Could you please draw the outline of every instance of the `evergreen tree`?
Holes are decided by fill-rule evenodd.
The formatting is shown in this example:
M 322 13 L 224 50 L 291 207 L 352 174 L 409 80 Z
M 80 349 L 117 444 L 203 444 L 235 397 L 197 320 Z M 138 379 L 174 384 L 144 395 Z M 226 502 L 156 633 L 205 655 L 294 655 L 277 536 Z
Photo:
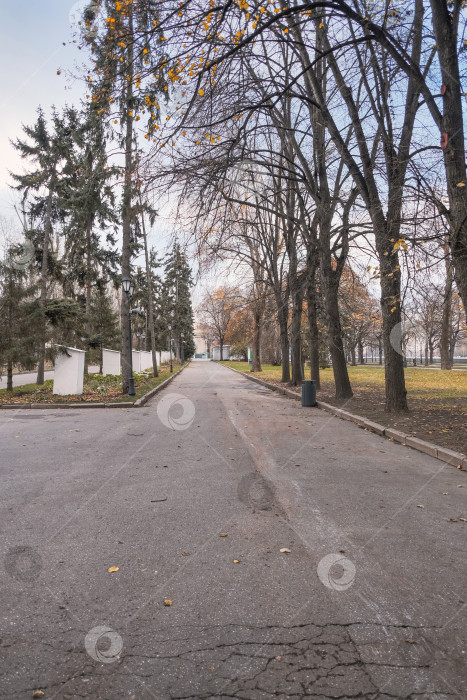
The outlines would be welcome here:
M 122 243 L 121 266 L 122 277 L 131 277 L 131 260 L 135 252 L 133 232 L 135 228 L 136 212 L 134 202 L 136 198 L 138 184 L 135 180 L 138 148 L 135 123 L 141 120 L 141 115 L 148 115 L 145 136 L 148 140 L 156 128 L 155 115 L 158 109 L 157 95 L 164 89 L 164 79 L 161 71 L 151 73 L 153 63 L 155 70 L 158 63 L 155 53 L 162 53 L 162 47 L 151 48 L 146 39 L 148 33 L 157 34 L 158 3 L 154 0 L 142 0 L 138 2 L 115 2 L 111 0 L 97 0 L 85 10 L 83 32 L 84 38 L 91 46 L 94 60 L 92 75 L 87 76 L 93 103 L 101 116 L 111 119 L 115 125 L 116 137 L 124 155 L 122 205 Z M 124 293 L 121 308 L 122 348 L 122 391 L 128 392 L 130 374 L 128 325 L 129 301 Z M 96 18 L 101 10 L 107 17 L 103 31 L 99 32 L 96 27 Z M 150 77 L 142 82 L 142 73 Z
M 0 317 L 2 321 L 2 331 L 0 335 L 0 372 L 5 367 L 7 375 L 7 390 L 11 391 L 13 387 L 13 368 L 18 367 L 25 370 L 32 370 L 38 361 L 36 351 L 43 324 L 43 310 L 38 301 L 33 298 L 35 288 L 27 285 L 27 275 L 26 270 L 17 268 L 1 262 L 0 267 Z
M 184 358 L 192 356 L 195 348 L 193 339 L 194 329 L 194 316 L 192 307 L 191 296 L 192 279 L 191 270 L 188 264 L 185 252 L 181 249 L 180 244 L 176 241 L 171 252 L 166 257 L 164 269 L 165 274 L 163 294 L 164 320 L 167 325 L 170 321 L 172 325 L 172 336 L 174 341 L 176 358 L 180 362 L 182 333 L 184 333 Z
M 118 313 L 113 307 L 111 299 L 107 289 L 107 284 L 105 279 L 100 279 L 97 282 L 91 298 L 89 320 L 89 344 L 90 348 L 99 349 L 99 357 L 100 373 L 102 373 L 102 348 L 107 347 L 111 349 L 116 349 L 120 342 L 121 335 L 119 325 L 119 318 Z
M 23 159 L 31 163 L 33 168 L 25 174 L 11 174 L 16 183 L 16 188 L 23 193 L 23 210 L 33 219 L 40 222 L 35 231 L 36 251 L 40 252 L 40 263 L 39 300 L 43 310 L 42 331 L 38 349 L 38 367 L 37 384 L 44 384 L 45 345 L 47 332 L 45 310 L 48 290 L 47 286 L 51 264 L 51 249 L 54 221 L 63 220 L 63 214 L 58 201 L 61 181 L 62 169 L 66 164 L 68 154 L 71 148 L 71 131 L 69 119 L 60 115 L 53 109 L 50 125 L 47 124 L 43 111 L 39 107 L 37 120 L 33 126 L 22 126 L 26 139 L 18 139 L 11 143 Z
M 145 213 L 149 214 L 151 226 L 154 223 L 157 213 L 147 202 L 143 202 L 143 196 L 140 188 L 139 200 L 142 236 L 145 259 L 146 285 L 147 311 L 147 328 L 146 337 L 147 349 L 151 351 L 154 378 L 158 376 L 157 359 L 156 353 L 155 322 L 154 295 L 154 284 L 153 273 L 151 265 L 151 251 L 149 250 L 145 219 Z
M 64 230 L 66 253 L 66 284 L 65 293 L 74 296 L 76 284 L 84 293 L 84 308 L 86 317 L 85 332 L 87 339 L 91 337 L 91 306 L 92 290 L 99 283 L 101 273 L 116 280 L 118 259 L 115 249 L 116 242 L 115 231 L 117 220 L 115 212 L 115 199 L 110 180 L 115 174 L 115 168 L 110 168 L 107 163 L 106 141 L 102 121 L 93 105 L 88 105 L 78 119 L 79 124 L 73 131 L 73 149 L 69 154 L 68 175 L 62 186 L 62 203 L 67 215 L 67 221 Z
M 161 351 L 167 348 L 167 317 L 164 304 L 164 284 L 161 275 L 156 272 L 162 266 L 162 262 L 158 257 L 156 251 L 152 249 L 150 253 L 150 266 L 152 278 L 152 293 L 154 312 L 154 330 L 153 328 L 156 350 Z
M 57 353 L 56 346 L 62 345 L 69 346 L 80 347 L 82 343 L 81 339 L 84 333 L 85 318 L 82 307 L 75 299 L 63 298 L 51 298 L 46 301 L 45 310 L 48 347 L 47 359 L 53 359 Z

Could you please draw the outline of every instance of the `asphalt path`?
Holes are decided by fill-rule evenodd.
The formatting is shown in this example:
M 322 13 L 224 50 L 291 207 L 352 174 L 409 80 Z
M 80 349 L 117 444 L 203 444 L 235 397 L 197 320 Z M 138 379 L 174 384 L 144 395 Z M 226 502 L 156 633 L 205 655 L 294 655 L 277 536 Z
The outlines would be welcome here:
M 0 526 L 2 531 L 1 582 L 0 697 L 8 700 L 45 699 L 196 699 L 348 698 L 442 700 L 467 697 L 466 643 L 466 549 L 467 473 L 290 399 L 278 395 L 213 362 L 194 362 L 143 409 L 0 410 Z
M 37 371 L 32 372 L 28 372 L 13 374 L 13 386 L 15 387 L 20 386 L 26 384 L 31 384 L 36 382 L 37 376 Z M 7 378 L 4 373 L 0 378 L 0 389 L 7 389 Z M 54 375 L 54 370 L 49 370 L 44 372 L 45 379 L 53 379 Z

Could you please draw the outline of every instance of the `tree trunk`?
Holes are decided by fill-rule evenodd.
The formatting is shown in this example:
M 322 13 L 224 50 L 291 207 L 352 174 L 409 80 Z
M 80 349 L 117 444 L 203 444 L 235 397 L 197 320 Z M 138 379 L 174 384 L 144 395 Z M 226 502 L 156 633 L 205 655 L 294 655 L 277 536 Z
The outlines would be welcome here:
M 288 302 L 281 298 L 280 296 L 278 300 L 276 296 L 278 321 L 280 330 L 281 356 L 282 372 L 281 382 L 286 383 L 290 382 L 289 338 L 288 333 Z
M 429 353 L 429 347 L 428 338 L 426 338 L 425 345 L 425 366 L 428 366 L 429 362 L 429 357 L 428 359 Z
M 301 280 L 297 278 L 294 282 L 292 292 L 292 311 L 291 334 L 291 353 L 292 375 L 291 384 L 295 386 L 300 386 L 303 380 L 302 365 L 301 332 L 301 324 L 303 305 L 303 284 Z
M 88 227 L 86 233 L 86 274 L 85 297 L 85 315 L 86 319 L 85 326 L 85 332 L 89 338 L 91 334 L 91 268 L 92 264 L 91 243 L 91 227 Z M 89 368 L 88 364 L 89 346 L 85 353 L 84 374 L 88 374 Z
M 356 345 L 352 343 L 350 349 L 350 354 L 351 364 L 352 366 L 356 366 L 357 363 L 356 358 Z
M 466 166 L 463 121 L 463 94 L 460 89 L 461 81 L 459 73 L 458 36 L 459 15 L 462 11 L 460 2 L 455 2 L 451 8 L 445 0 L 431 0 L 433 29 L 435 34 L 438 57 L 441 69 L 442 83 L 445 87 L 442 110 L 441 133 L 447 135 L 447 144 L 443 150 L 446 175 L 447 190 L 450 204 L 450 231 L 449 242 L 454 268 L 454 277 L 467 316 L 467 217 Z M 459 182 L 465 185 L 459 187 Z
M 48 263 L 48 257 L 50 238 L 52 234 L 52 192 L 53 184 L 51 181 L 47 204 L 44 231 L 42 258 L 42 264 L 40 284 L 40 303 L 43 313 L 41 335 L 39 346 L 38 355 L 38 368 L 36 381 L 38 385 L 43 385 L 45 380 L 44 376 L 45 356 L 46 332 L 46 324 L 45 309 L 47 297 Z
M 320 374 L 319 351 L 319 333 L 317 321 L 316 281 L 315 271 L 309 269 L 310 276 L 308 282 L 307 291 L 308 318 L 310 353 L 310 377 L 315 383 L 316 389 L 320 390 Z
M 393 346 L 391 342 L 391 333 L 401 322 L 400 291 L 400 276 L 397 270 L 393 272 L 390 264 L 387 266 L 381 261 L 381 303 L 383 326 L 383 341 L 385 361 L 385 392 L 386 399 L 385 410 L 389 412 L 408 412 L 407 395 L 405 380 L 403 356 Z M 393 277 L 386 276 L 391 269 Z M 384 261 L 384 257 L 380 255 L 380 260 Z M 394 259 L 393 264 L 398 262 Z
M 126 70 L 128 77 L 124 101 L 125 115 L 124 119 L 125 127 L 125 158 L 122 209 L 122 252 L 121 261 L 122 277 L 131 277 L 131 247 L 132 197 L 133 149 L 133 117 L 129 115 L 133 108 L 133 76 L 134 72 L 133 65 L 133 19 L 131 3 L 127 9 L 129 20 L 129 37 L 127 48 L 128 53 Z M 128 393 L 130 376 L 131 360 L 131 353 L 129 327 L 130 303 L 127 295 L 122 290 L 121 319 L 122 346 L 121 351 L 122 379 L 122 393 Z
M 337 280 L 331 280 L 332 269 L 325 271 L 322 266 L 322 276 L 324 288 L 325 302 L 328 330 L 328 340 L 332 363 L 335 386 L 335 395 L 336 399 L 346 399 L 351 398 L 353 394 L 348 373 L 344 350 L 340 318 L 338 302 L 338 287 Z
M 379 364 L 382 365 L 383 363 L 383 354 L 382 341 L 381 336 L 378 340 L 378 346 L 379 360 Z
M 8 360 L 7 365 L 7 391 L 13 391 L 13 362 L 10 360 Z
M 357 344 L 358 352 L 358 363 L 361 365 L 365 364 L 364 363 L 363 344 L 361 340 L 359 340 Z
M 223 361 L 223 350 L 224 342 L 223 338 L 221 338 L 219 339 L 220 347 L 220 361 Z
M 147 321 L 150 334 L 151 344 L 152 364 L 154 377 L 158 376 L 157 358 L 156 354 L 155 333 L 153 298 L 153 290 L 148 247 L 146 230 L 145 225 L 144 214 L 141 212 L 142 228 L 144 243 L 146 274 L 148 297 L 148 317 Z M 146 343 L 147 341 L 148 329 L 146 332 Z
M 453 275 L 451 262 L 447 256 L 445 261 L 446 275 L 442 308 L 442 318 L 440 338 L 439 344 L 441 369 L 446 370 L 452 369 L 449 348 L 451 328 L 452 306 L 452 295 Z M 446 244 L 444 252 L 448 253 L 448 248 Z
M 262 372 L 260 352 L 261 345 L 262 325 L 263 313 L 261 300 L 256 300 L 254 305 L 253 316 L 254 325 L 253 328 L 252 359 L 252 363 L 251 372 Z
M 455 345 L 455 342 L 451 342 L 450 345 L 449 352 L 449 356 L 450 368 L 451 370 L 454 363 Z

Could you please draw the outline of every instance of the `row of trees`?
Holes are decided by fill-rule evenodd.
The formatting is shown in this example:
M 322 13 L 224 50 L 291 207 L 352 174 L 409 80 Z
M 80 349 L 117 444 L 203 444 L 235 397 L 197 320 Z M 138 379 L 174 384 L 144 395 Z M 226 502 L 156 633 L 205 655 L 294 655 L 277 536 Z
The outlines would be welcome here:
M 229 359 L 224 347 L 229 346 L 229 354 L 246 360 L 249 346 L 253 351 L 252 371 L 262 371 L 262 363 L 281 365 L 280 331 L 274 301 L 266 290 L 263 300 L 263 311 L 259 332 L 254 333 L 256 306 L 251 283 L 243 286 L 225 285 L 213 291 L 206 292 L 198 305 L 199 332 L 211 348 L 215 342 L 219 346 L 221 359 Z M 363 364 L 369 359 L 383 365 L 382 319 L 378 302 L 350 266 L 346 266 L 343 271 L 339 292 L 339 305 L 344 353 L 349 365 Z M 443 336 L 443 305 L 440 290 L 432 283 L 428 283 L 408 304 L 401 335 L 395 339 L 405 360 L 419 358 L 426 365 L 433 363 L 435 353 L 439 354 Z M 317 294 L 317 305 L 318 359 L 311 371 L 311 376 L 320 387 L 319 368 L 329 367 L 329 354 L 326 313 L 322 296 Z M 463 320 L 463 311 L 459 296 L 455 294 L 451 302 L 450 331 L 447 340 L 448 369 L 452 368 L 455 350 L 458 343 L 467 339 L 467 329 Z M 306 299 L 303 304 L 300 339 L 302 362 L 309 360 L 311 346 L 308 319 L 309 310 Z M 292 313 L 289 308 L 289 333 Z
M 273 303 L 279 330 L 283 381 L 300 382 L 303 376 L 302 322 L 306 308 L 309 357 L 314 375 L 320 364 L 320 313 L 324 318 L 338 398 L 352 396 L 345 354 L 345 308 L 341 292 L 346 269 L 365 270 L 380 286 L 380 318 L 386 382 L 386 408 L 390 411 L 408 410 L 401 351 L 394 339 L 401 336 L 405 302 L 430 274 L 442 291 L 442 364 L 448 364 L 446 337 L 452 327 L 452 301 L 456 288 L 465 306 L 467 299 L 467 202 L 461 75 L 464 52 L 461 0 L 416 0 L 411 4 L 396 0 L 380 3 L 369 0 L 294 3 L 290 4 L 242 0 L 202 3 L 197 0 L 94 0 L 86 9 L 77 40 L 81 50 L 88 50 L 85 79 L 88 107 L 96 142 L 109 137 L 118 152 L 109 169 L 95 168 L 104 184 L 116 167 L 122 194 L 120 217 L 123 238 L 119 258 L 122 276 L 130 276 L 135 244 L 135 220 L 144 213 L 150 217 L 158 194 L 170 189 L 181 222 L 197 247 L 201 268 L 219 262 L 236 266 L 236 274 L 249 276 L 256 366 L 266 306 Z M 53 189 L 58 173 L 67 174 L 63 155 L 70 129 L 65 126 L 44 187 Z M 128 302 L 123 298 L 121 313 L 124 389 L 128 382 Z M 44 223 L 53 217 L 53 199 L 45 199 L 42 207 Z M 97 218 L 107 201 L 103 184 L 102 197 L 90 207 Z M 88 155 L 88 178 L 93 158 Z
M 42 194 L 35 195 L 33 202 L 23 199 L 24 212 L 28 214 L 29 227 L 24 230 L 25 239 L 20 243 L 13 242 L 17 237 L 14 224 L 3 219 L 1 223 L 1 236 L 6 255 L 0 266 L 0 316 L 2 320 L 2 333 L 0 337 L 0 371 L 6 371 L 8 391 L 13 388 L 13 369 L 31 370 L 38 367 L 37 384 L 44 383 L 44 364 L 54 358 L 57 346 L 70 345 L 86 350 L 86 371 L 89 363 L 99 364 L 102 373 L 102 347 L 119 349 L 121 344 L 119 309 L 121 301 L 121 278 L 117 267 L 118 257 L 109 245 L 101 251 L 97 250 L 100 231 L 92 225 L 84 243 L 80 238 L 81 226 L 70 232 L 74 213 L 71 207 L 74 192 L 67 183 L 57 177 L 57 189 L 52 206 L 51 227 L 52 235 L 48 235 L 40 207 Z M 168 323 L 172 324 L 176 359 L 181 355 L 180 338 L 184 332 L 184 356 L 189 358 L 194 352 L 191 296 L 192 278 L 185 254 L 177 241 L 164 258 L 160 259 L 153 250 L 147 251 L 147 267 L 134 267 L 132 272 L 135 285 L 132 344 L 139 349 L 153 350 L 153 369 L 157 377 L 156 352 L 168 348 L 169 339 Z M 27 130 L 29 138 L 28 148 L 37 152 L 39 146 L 35 140 L 38 127 L 45 124 L 41 113 L 35 127 Z M 60 208 L 60 188 L 67 187 L 69 209 Z M 46 270 L 44 268 L 44 250 L 47 246 Z M 29 173 L 27 177 L 32 179 L 35 173 Z
M 181 3 L 176 10 L 174 3 L 118 3 L 118 13 L 128 19 L 138 6 L 153 9 L 153 29 L 125 33 L 134 51 L 147 46 L 163 51 L 163 60 L 142 69 L 137 82 L 151 98 L 148 87 L 163 76 L 170 99 L 165 119 L 157 97 L 150 118 L 156 130 L 148 129 L 145 136 L 152 143 L 145 176 L 154 185 L 178 187 L 180 217 L 189 222 L 202 259 L 234 259 L 237 265 L 249 267 L 253 285 L 253 336 L 260 334 L 266 287 L 274 299 L 280 333 L 284 381 L 302 381 L 301 331 L 304 303 L 308 311 L 311 362 L 314 369 L 319 358 L 317 320 L 319 296 L 323 301 L 337 397 L 352 396 L 345 355 L 342 310 L 339 305 L 339 290 L 346 264 L 365 260 L 381 288 L 380 307 L 386 383 L 386 410 L 408 410 L 402 354 L 394 337 L 401 334 L 407 290 L 418 286 L 417 272 L 429 270 L 443 288 L 445 325 L 451 327 L 448 287 L 455 285 L 465 305 L 467 290 L 467 217 L 465 157 L 460 67 L 463 57 L 461 2 L 374 3 L 369 1 L 289 4 L 238 1 L 233 3 Z M 289 376 L 289 349 L 293 370 Z

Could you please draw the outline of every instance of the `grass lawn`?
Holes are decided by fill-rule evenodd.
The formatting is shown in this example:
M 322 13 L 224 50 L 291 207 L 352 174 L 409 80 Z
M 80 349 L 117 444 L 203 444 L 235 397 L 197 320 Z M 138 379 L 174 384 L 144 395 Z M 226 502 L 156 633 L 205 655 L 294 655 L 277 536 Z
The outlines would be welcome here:
M 53 394 L 53 380 L 46 380 L 44 385 L 30 384 L 14 387 L 13 391 L 0 390 L 0 406 L 4 404 L 39 403 L 96 403 L 133 402 L 164 381 L 171 376 L 169 365 L 164 365 L 159 368 L 159 376 L 156 378 L 152 376 L 152 372 L 134 373 L 136 396 L 132 397 L 121 393 L 121 377 L 112 375 L 87 374 L 84 378 L 83 394 L 71 396 L 61 396 Z M 173 365 L 174 373 L 180 369 L 180 365 Z
M 334 385 L 332 369 L 320 370 L 321 389 L 318 393 L 318 399 L 346 409 L 350 412 L 361 415 L 388 427 L 393 427 L 420 438 L 467 454 L 467 371 L 447 371 L 424 369 L 409 367 L 405 370 L 406 383 L 410 411 L 407 415 L 395 416 L 384 411 L 384 369 L 379 366 L 348 366 L 354 396 L 351 400 L 337 401 L 334 397 Z M 265 364 L 262 372 L 253 375 L 270 382 L 280 384 L 281 368 Z M 222 363 L 250 374 L 247 362 L 225 362 Z

